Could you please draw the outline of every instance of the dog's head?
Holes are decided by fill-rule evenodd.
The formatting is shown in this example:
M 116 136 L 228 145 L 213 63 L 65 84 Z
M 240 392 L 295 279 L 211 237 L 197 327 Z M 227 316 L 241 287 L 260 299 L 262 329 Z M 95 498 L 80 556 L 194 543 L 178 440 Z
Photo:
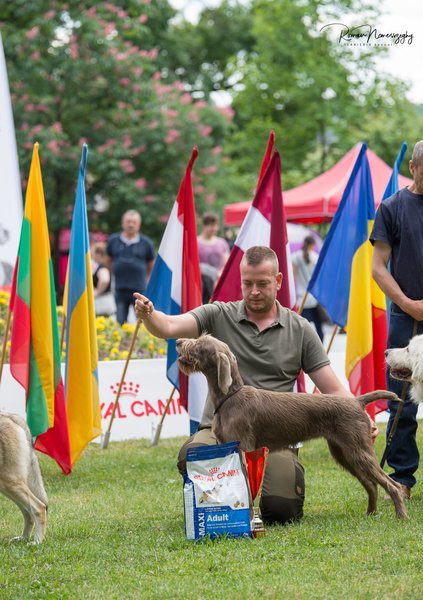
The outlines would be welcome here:
M 219 388 L 223 393 L 227 393 L 232 382 L 231 364 L 236 363 L 236 359 L 226 344 L 209 335 L 203 335 L 196 339 L 181 338 L 176 341 L 176 348 L 179 355 L 178 362 L 180 368 L 182 372 L 188 375 L 192 373 L 199 372 L 215 377 Z
M 385 353 L 386 362 L 390 368 L 390 376 L 395 379 L 411 382 L 418 381 L 423 381 L 423 335 L 419 335 L 412 338 L 408 346 L 401 348 L 388 349 Z

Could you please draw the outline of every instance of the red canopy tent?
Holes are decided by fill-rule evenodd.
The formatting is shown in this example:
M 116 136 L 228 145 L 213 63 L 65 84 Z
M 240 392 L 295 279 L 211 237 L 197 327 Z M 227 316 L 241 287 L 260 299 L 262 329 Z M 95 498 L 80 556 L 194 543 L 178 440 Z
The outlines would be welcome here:
M 362 144 L 357 144 L 337 163 L 327 171 L 308 182 L 283 193 L 283 199 L 287 219 L 291 221 L 309 223 L 319 223 L 331 220 L 335 214 Z M 377 207 L 379 205 L 393 169 L 368 148 L 367 152 L 372 178 L 374 195 Z M 226 205 L 224 211 L 224 226 L 240 226 L 252 202 L 248 201 Z M 412 179 L 399 175 L 399 189 L 411 184 Z

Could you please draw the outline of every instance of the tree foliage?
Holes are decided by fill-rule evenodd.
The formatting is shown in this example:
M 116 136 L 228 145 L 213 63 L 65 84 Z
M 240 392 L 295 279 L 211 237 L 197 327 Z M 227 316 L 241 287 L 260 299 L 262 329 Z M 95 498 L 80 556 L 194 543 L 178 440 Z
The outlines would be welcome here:
M 192 148 L 197 143 L 200 147 L 200 157 L 195 167 L 196 199 L 199 210 L 215 201 L 215 174 L 220 168 L 222 143 L 228 123 L 226 117 L 209 104 L 194 99 L 180 80 L 165 77 L 160 56 L 164 50 L 168 23 L 175 13 L 166 0 L 117 0 L 113 2 L 85 3 L 73 0 L 65 4 L 51 0 L 17 1 L 0 5 L 3 42 L 7 61 L 22 174 L 28 174 L 33 143 L 39 140 L 50 229 L 55 232 L 68 225 L 74 198 L 81 145 L 85 140 L 89 146 L 87 189 L 91 225 L 108 231 L 119 228 L 120 216 L 126 208 L 136 208 L 142 211 L 145 231 L 158 242 Z

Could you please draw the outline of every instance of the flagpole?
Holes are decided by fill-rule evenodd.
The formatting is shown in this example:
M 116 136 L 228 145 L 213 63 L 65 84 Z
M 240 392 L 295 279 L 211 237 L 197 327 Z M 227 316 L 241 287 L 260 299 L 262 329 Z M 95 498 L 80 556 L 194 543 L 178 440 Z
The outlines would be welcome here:
M 156 430 L 154 434 L 154 436 L 151 442 L 151 446 L 157 446 L 161 433 L 163 423 L 166 416 L 175 391 L 177 386 L 173 386 L 171 393 L 168 399 L 162 416 Z
M 66 324 L 66 316 L 67 315 L 63 314 L 62 323 L 61 333 L 60 340 L 60 358 L 62 354 L 63 345 L 64 341 L 65 330 Z
M 303 297 L 297 314 L 301 315 L 307 298 L 309 293 L 307 289 Z
M 120 395 L 126 373 L 127 369 L 133 350 L 138 333 L 142 320 L 138 318 L 135 328 L 124 367 L 113 408 L 109 422 L 107 430 L 103 438 L 101 448 L 106 449 L 108 445 L 110 438 L 111 430 L 119 400 Z
M 8 310 L 6 323 L 4 333 L 4 338 L 3 342 L 1 359 L 0 368 L 0 381 L 1 383 L 4 362 L 5 362 L 7 344 L 11 318 L 11 311 L 9 306 Z
M 326 350 L 326 352 L 328 355 L 330 351 L 334 340 L 336 335 L 338 331 L 338 325 L 335 324 L 333 329 L 332 333 L 328 346 Z M 315 386 L 313 390 L 313 394 L 316 393 L 317 389 L 317 386 Z

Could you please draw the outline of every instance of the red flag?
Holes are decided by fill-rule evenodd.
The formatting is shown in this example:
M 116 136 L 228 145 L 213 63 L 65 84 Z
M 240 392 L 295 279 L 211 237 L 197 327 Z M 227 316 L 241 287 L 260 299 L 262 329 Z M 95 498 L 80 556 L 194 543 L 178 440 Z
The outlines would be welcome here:
M 198 155 L 198 149 L 196 145 L 193 150 L 183 178 L 180 187 L 177 198 L 178 206 L 178 217 L 183 224 L 182 282 L 181 313 L 183 314 L 202 304 L 202 288 L 197 238 L 196 216 L 192 183 L 192 167 Z M 180 401 L 183 406 L 188 409 L 189 404 L 188 377 L 180 371 L 179 376 L 179 385 Z
M 281 163 L 279 153 L 275 150 L 259 182 L 252 205 L 245 218 L 235 242 L 228 260 L 212 296 L 212 301 L 235 301 L 241 299 L 240 263 L 245 251 L 250 247 L 256 245 L 270 246 L 278 256 L 280 270 L 283 274 L 284 280 L 277 297 L 281 304 L 291 309 L 295 308 L 295 288 L 289 248 L 285 215 L 283 205 L 281 179 Z M 263 163 L 266 161 L 267 151 Z

